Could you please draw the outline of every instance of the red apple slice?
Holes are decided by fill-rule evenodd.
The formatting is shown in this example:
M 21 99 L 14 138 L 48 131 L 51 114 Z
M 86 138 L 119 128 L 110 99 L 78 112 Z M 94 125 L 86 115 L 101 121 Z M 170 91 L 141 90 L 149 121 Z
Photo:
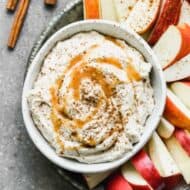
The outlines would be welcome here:
M 185 130 L 181 129 L 176 129 L 174 133 L 174 134 L 176 138 L 187 153 L 190 157 L 190 136 Z
M 150 157 L 154 164 L 156 168 L 159 172 L 162 177 L 167 177 L 172 176 L 178 174 L 180 174 L 180 171 L 177 166 L 175 162 L 168 151 L 166 147 L 161 139 L 158 135 L 157 133 L 154 133 L 148 144 L 148 148 Z
M 175 129 L 175 127 L 169 122 L 164 118 L 161 118 L 159 125 L 157 129 L 157 131 L 160 137 L 164 138 L 168 138 L 171 137 Z
M 132 163 L 128 162 L 122 167 L 121 172 L 123 176 L 129 183 L 132 187 L 133 189 L 138 190 L 153 190 L 152 188 L 142 177 L 131 164 Z
M 183 57 L 190 53 L 190 47 L 189 45 L 190 41 L 190 37 L 189 32 L 190 34 L 190 28 L 188 25 L 184 24 L 177 27 L 172 25 L 167 30 L 161 37 L 154 47 L 153 49 L 157 56 L 163 69 L 165 69 L 170 66 Z
M 179 21 L 180 25 L 182 23 L 185 23 L 190 24 L 190 3 L 185 0 L 184 0 L 182 5 L 181 10 Z
M 183 103 L 190 109 L 190 81 L 181 81 L 173 83 L 172 82 L 171 87 L 172 91 L 176 94 Z
M 150 45 L 154 45 L 165 31 L 167 30 L 169 26 L 173 24 L 173 25 L 177 24 L 179 19 L 182 2 L 182 0 L 165 0 L 158 19 L 150 36 L 148 41 Z
M 153 163 L 150 159 L 146 152 L 143 150 L 142 150 L 132 158 L 131 161 L 133 165 L 136 169 L 149 184 L 153 189 L 158 189 L 164 187 L 165 183 L 164 185 L 163 179 L 160 175 L 158 171 L 155 167 Z
M 107 171 L 109 172 L 105 172 L 93 174 L 83 174 L 83 176 L 90 190 L 91 189 L 95 187 L 110 175 L 112 171 Z
M 175 126 L 177 126 L 181 128 L 190 129 L 190 110 L 187 109 L 184 104 L 180 101 L 178 97 L 173 94 L 169 89 L 167 92 L 166 107 L 165 105 L 164 117 Z
M 113 1 L 115 0 L 100 0 L 100 4 L 101 10 L 102 19 L 108 20 L 117 21 L 117 19 L 115 7 L 114 3 Z
M 180 179 L 180 171 L 177 166 L 175 162 L 168 151 L 165 145 L 161 139 L 157 134 L 158 133 L 154 133 L 148 144 L 149 152 L 150 157 L 154 164 L 156 168 L 159 172 L 162 177 L 164 177 L 165 182 L 167 189 L 171 189 L 175 187 L 177 183 Z
M 101 13 L 100 7 L 99 0 L 83 0 L 84 17 L 86 19 L 100 19 L 101 17 L 100 13 Z
M 130 185 L 124 178 L 121 174 L 122 173 L 117 173 L 113 175 L 109 180 L 106 186 L 106 190 L 133 190 L 133 189 Z
M 174 136 L 170 137 L 172 138 L 166 139 L 164 140 L 167 147 L 172 156 L 179 168 L 181 172 L 181 173 L 185 180 L 187 184 L 190 184 L 190 158 L 186 152 L 182 147 Z
M 185 79 L 190 76 L 190 54 L 188 54 L 188 55 L 178 61 L 174 64 L 169 67 L 165 70 L 164 71 L 164 75 L 167 82 L 171 82 L 176 81 L 183 79 Z
M 140 34 L 145 33 L 154 23 L 156 19 L 159 12 L 160 4 L 161 1 L 159 0 L 139 0 L 135 5 L 130 13 L 128 17 L 126 17 L 126 21 L 123 24 L 134 30 L 136 32 Z

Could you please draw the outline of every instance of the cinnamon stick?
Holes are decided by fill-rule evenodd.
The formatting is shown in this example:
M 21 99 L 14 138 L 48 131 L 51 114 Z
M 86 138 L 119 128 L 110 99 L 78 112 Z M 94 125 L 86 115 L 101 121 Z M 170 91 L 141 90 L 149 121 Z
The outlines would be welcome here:
M 17 5 L 18 1 L 19 0 L 7 0 L 7 2 L 6 6 L 7 10 L 14 11 Z
M 45 4 L 50 5 L 55 5 L 57 1 L 58 0 L 44 0 Z
M 19 35 L 24 21 L 24 19 L 26 15 L 30 1 L 31 0 L 21 0 L 19 4 L 19 6 L 14 19 L 13 22 L 11 30 L 8 41 L 8 44 L 7 44 L 9 48 L 14 48 L 15 46 Z

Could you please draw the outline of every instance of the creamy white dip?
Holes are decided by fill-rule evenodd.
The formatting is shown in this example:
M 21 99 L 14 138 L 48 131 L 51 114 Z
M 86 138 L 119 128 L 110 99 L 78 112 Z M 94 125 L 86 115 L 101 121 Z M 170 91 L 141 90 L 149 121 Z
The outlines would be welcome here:
M 29 93 L 28 98 L 28 102 L 34 122 L 43 135 L 60 156 L 76 159 L 81 162 L 90 163 L 95 163 L 106 162 L 118 159 L 128 152 L 132 150 L 134 144 L 138 142 L 144 130 L 146 120 L 151 113 L 154 107 L 154 103 L 153 90 L 150 84 L 149 75 L 151 68 L 151 64 L 145 61 L 140 52 L 126 44 L 124 41 L 109 37 L 93 31 L 91 32 L 77 34 L 69 39 L 59 42 L 46 57 L 40 72 L 34 84 L 33 88 Z

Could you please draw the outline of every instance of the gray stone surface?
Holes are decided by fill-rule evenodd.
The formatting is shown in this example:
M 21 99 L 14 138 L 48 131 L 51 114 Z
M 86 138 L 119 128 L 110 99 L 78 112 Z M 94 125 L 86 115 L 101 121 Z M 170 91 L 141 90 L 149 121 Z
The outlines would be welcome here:
M 68 184 L 58 175 L 53 166 L 34 146 L 27 134 L 23 122 L 21 112 L 21 96 L 24 74 L 29 53 L 33 44 L 43 29 L 48 23 L 51 18 L 61 10 L 62 10 L 69 0 L 58 0 L 58 4 L 56 7 L 51 9 L 44 6 L 43 0 L 32 0 L 29 9 L 20 38 L 14 51 L 8 50 L 6 45 L 8 36 L 13 18 L 13 14 L 7 13 L 5 9 L 6 0 L 0 0 L 0 190 L 62 190 L 66 189 L 70 190 L 74 189 Z

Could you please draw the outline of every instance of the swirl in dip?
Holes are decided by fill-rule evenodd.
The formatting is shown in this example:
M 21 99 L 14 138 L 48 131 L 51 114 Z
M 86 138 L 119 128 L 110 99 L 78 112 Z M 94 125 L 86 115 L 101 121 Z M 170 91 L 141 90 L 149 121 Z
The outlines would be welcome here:
M 154 107 L 153 89 L 150 84 L 149 75 L 151 68 L 151 64 L 145 61 L 141 53 L 127 44 L 123 41 L 91 31 L 93 32 L 80 33 L 75 35 L 69 39 L 58 42 L 45 59 L 40 72 L 34 84 L 33 89 L 29 92 L 28 101 L 32 116 L 35 124 L 50 144 L 55 148 L 57 153 L 61 156 L 76 159 L 81 162 L 88 163 L 95 163 L 106 162 L 118 159 L 128 152 L 132 150 L 134 144 L 138 142 L 144 130 L 146 120 L 151 113 Z

